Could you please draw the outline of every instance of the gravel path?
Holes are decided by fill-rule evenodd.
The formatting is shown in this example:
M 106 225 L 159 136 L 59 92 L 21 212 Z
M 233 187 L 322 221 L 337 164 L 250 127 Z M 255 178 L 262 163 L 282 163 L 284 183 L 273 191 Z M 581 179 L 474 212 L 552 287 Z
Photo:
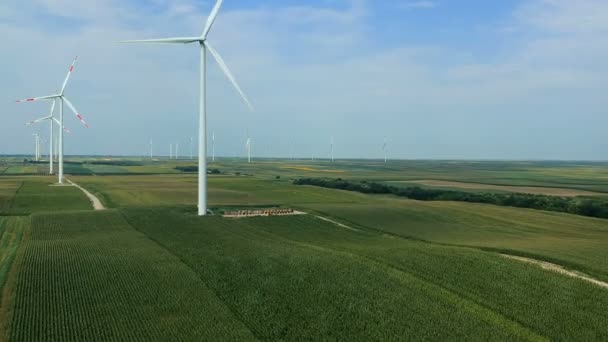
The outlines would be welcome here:
M 327 218 L 320 216 L 317 215 L 316 217 L 322 220 L 336 225 L 340 227 L 355 231 L 359 231 L 358 230 L 354 228 L 343 224 Z
M 94 210 L 104 210 L 106 209 L 98 198 L 77 184 L 66 178 L 67 181 L 71 184 L 79 189 L 88 197 L 92 204 Z
M 578 278 L 606 289 L 608 289 L 608 283 L 599 280 L 583 274 L 567 270 L 562 266 L 555 264 L 543 261 L 522 257 L 503 254 L 500 254 L 504 257 L 515 260 L 539 266 L 544 269 L 570 276 L 571 277 Z

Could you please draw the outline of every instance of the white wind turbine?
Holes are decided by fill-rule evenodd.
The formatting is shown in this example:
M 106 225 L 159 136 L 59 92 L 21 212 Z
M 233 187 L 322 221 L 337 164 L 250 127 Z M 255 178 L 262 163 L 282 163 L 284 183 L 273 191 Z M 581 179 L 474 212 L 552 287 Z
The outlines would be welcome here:
M 38 123 L 44 121 L 49 120 L 50 126 L 50 132 L 49 155 L 49 174 L 51 175 L 55 173 L 53 168 L 56 150 L 58 148 L 53 146 L 56 144 L 56 139 L 54 139 L 54 124 L 60 125 L 60 122 L 54 116 L 55 101 L 53 101 L 51 108 L 50 114 L 49 116 L 34 120 L 26 123 L 25 126 L 30 126 Z M 69 130 L 64 127 L 64 131 L 69 134 Z M 53 151 L 55 147 L 55 152 Z
M 209 33 L 217 17 L 222 4 L 224 0 L 217 0 L 208 18 L 204 29 L 201 35 L 197 37 L 184 37 L 157 39 L 126 41 L 123 43 L 158 43 L 181 44 L 198 43 L 200 50 L 200 98 L 199 121 L 199 127 L 198 194 L 198 215 L 203 216 L 207 214 L 207 161 L 206 157 L 207 153 L 206 100 L 206 63 L 207 51 L 209 51 L 218 64 L 220 68 L 233 85 L 249 108 L 253 111 L 253 107 L 243 92 L 221 56 L 211 45 L 207 39 Z
M 248 159 L 248 163 L 251 163 L 251 138 L 248 137 L 246 141 L 246 145 L 245 146 L 247 150 Z
M 66 77 L 62 85 L 61 90 L 58 94 L 15 101 L 18 103 L 27 102 L 32 102 L 42 100 L 53 100 L 52 112 L 53 111 L 55 102 L 59 100 L 60 115 L 59 122 L 59 126 L 63 128 L 64 127 L 63 108 L 64 103 L 73 111 L 76 116 L 83 124 L 87 129 L 89 126 L 84 120 L 82 116 L 76 109 L 70 101 L 65 97 L 64 93 L 70 77 L 75 67 L 78 57 L 76 57 L 69 69 Z M 59 145 L 58 149 L 59 159 L 59 166 L 58 183 L 63 185 L 63 162 L 64 152 L 63 131 L 65 130 L 59 129 Z
M 387 150 L 388 144 L 387 139 L 385 136 L 384 141 L 382 148 L 384 155 L 384 160 L 385 164 L 386 164 L 388 160 L 387 155 Z
M 40 147 L 40 137 L 38 133 L 35 133 L 31 135 L 34 136 L 35 142 L 35 161 L 39 161 L 40 155 L 39 151 Z
M 330 141 L 331 149 L 331 161 L 334 162 L 334 137 L 332 136 Z
M 212 132 L 212 162 L 215 162 L 215 132 Z

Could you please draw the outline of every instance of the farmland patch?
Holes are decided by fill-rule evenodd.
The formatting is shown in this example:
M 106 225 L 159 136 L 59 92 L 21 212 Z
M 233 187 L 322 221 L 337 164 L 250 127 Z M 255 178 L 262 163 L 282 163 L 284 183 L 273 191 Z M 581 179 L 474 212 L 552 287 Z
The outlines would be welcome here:
M 9 339 L 22 341 L 75 340 L 119 340 L 158 341 L 177 340 L 186 341 L 253 340 L 250 330 L 236 318 L 196 274 L 174 256 L 130 227 L 116 211 L 65 214 L 33 214 L 31 237 L 23 243 L 24 254 L 18 276 Z

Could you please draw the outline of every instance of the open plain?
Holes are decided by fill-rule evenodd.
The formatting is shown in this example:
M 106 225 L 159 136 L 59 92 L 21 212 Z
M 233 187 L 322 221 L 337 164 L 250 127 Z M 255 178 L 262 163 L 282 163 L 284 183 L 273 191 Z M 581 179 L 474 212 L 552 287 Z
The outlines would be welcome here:
M 179 171 L 189 161 L 148 161 L 131 158 L 133 166 L 99 165 L 100 159 L 80 159 L 67 177 L 99 199 L 107 210 L 95 211 L 88 196 L 74 186 L 52 186 L 54 178 L 28 173 L 31 167 L 7 158 L 3 163 L 23 173 L 0 175 L 0 283 L 2 296 L 0 336 L 7 341 L 73 340 L 325 340 L 332 339 L 363 340 L 434 339 L 527 340 L 599 340 L 608 339 L 608 289 L 595 283 L 521 259 L 549 263 L 598 282 L 608 282 L 608 220 L 577 215 L 493 205 L 445 201 L 422 202 L 388 195 L 376 195 L 292 184 L 301 177 L 338 177 L 358 181 L 401 182 L 432 179 L 518 186 L 542 186 L 598 192 L 608 191 L 607 165 L 396 161 L 388 165 L 371 161 L 319 162 L 268 160 L 252 164 L 225 158 L 210 166 L 220 172 L 209 177 L 211 217 L 196 217 L 196 175 Z M 308 214 L 234 219 L 220 216 L 224 211 L 287 208 Z

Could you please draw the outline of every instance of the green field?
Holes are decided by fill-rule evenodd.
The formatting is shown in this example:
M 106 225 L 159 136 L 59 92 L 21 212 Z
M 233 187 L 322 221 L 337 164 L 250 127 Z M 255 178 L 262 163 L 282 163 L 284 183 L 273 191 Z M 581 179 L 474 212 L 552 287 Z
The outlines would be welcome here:
M 299 177 L 325 177 L 384 182 L 403 182 L 428 179 L 608 192 L 608 165 L 599 163 L 402 161 L 386 164 L 376 161 L 315 162 L 267 160 L 249 164 L 236 160 L 221 159 L 210 167 L 219 169 L 222 174 L 209 176 L 209 197 L 211 209 L 276 206 L 287 207 L 310 213 L 302 216 L 237 219 L 195 216 L 196 175 L 180 172 L 174 167 L 193 164 L 188 161 L 157 161 L 78 158 L 67 177 L 95 194 L 110 210 L 93 212 L 88 199 L 77 188 L 52 186 L 54 178 L 42 176 L 0 176 L 0 287 L 5 283 L 0 311 L 0 337 L 12 341 L 69 340 L 181 340 L 442 340 L 608 340 L 608 290 L 585 281 L 505 257 L 500 254 L 517 255 L 550 262 L 603 281 L 608 281 L 608 220 L 544 211 L 459 202 L 422 202 L 385 195 L 373 195 L 292 184 Z M 317 215 L 342 223 L 345 227 L 320 219 Z
M 41 177 L 39 178 L 31 178 L 23 180 L 19 189 L 12 200 L 12 204 L 10 210 L 11 213 L 31 213 L 51 211 L 85 210 L 90 208 L 88 201 L 81 191 L 71 186 L 54 186 L 52 177 Z
M 9 326 L 8 322 L 12 308 L 13 298 L 11 298 L 11 290 L 15 288 L 15 283 L 10 281 L 9 273 L 22 239 L 29 227 L 29 218 L 25 217 L 0 217 L 0 337 L 6 336 L 6 330 Z

